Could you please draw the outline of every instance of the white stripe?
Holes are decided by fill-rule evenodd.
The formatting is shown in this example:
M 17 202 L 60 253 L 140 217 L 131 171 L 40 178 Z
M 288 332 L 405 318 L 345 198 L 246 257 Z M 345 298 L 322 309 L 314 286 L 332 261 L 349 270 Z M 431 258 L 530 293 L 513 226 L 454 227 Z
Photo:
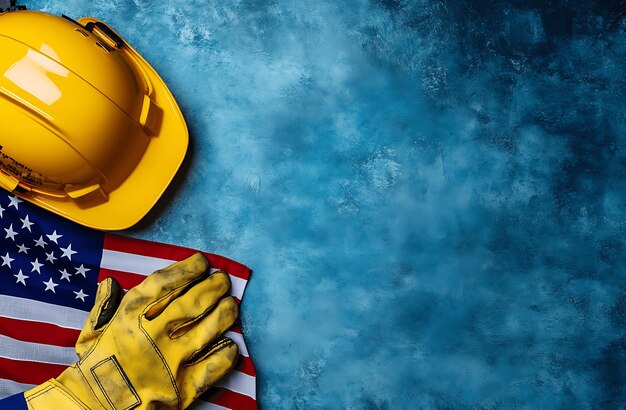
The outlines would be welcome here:
M 242 334 L 236 332 L 230 331 L 224 332 L 224 336 L 228 337 L 231 339 L 238 345 L 239 349 L 239 353 L 244 356 L 249 357 L 249 353 L 245 344 Z
M 215 386 L 225 388 L 250 397 L 256 400 L 256 377 L 248 375 L 239 371 L 232 371 L 219 381 Z
M 29 390 L 36 386 L 31 384 L 25 384 L 6 379 L 0 379 L 0 399 Z M 191 410 L 229 410 L 229 408 L 225 407 L 212 403 L 201 400 L 197 400 L 188 408 Z
M 157 270 L 162 269 L 178 261 L 127 253 L 104 249 L 102 254 L 101 267 L 108 269 L 138 274 L 146 276 Z
M 36 385 L 19 383 L 12 380 L 4 379 L 0 379 L 0 399 L 19 393 L 26 391 L 30 389 Z
M 57 364 L 68 366 L 75 362 L 77 358 L 74 348 L 62 347 L 19 341 L 6 336 L 0 335 L 0 356 L 8 359 Z M 233 371 L 216 385 L 234 391 L 254 398 L 256 397 L 255 386 L 255 378 L 239 371 Z
M 244 291 L 247 284 L 247 281 L 241 278 L 231 275 L 229 275 L 231 280 L 231 290 L 230 294 L 240 300 L 243 298 Z
M 88 313 L 80 310 L 52 304 L 26 299 L 3 295 L 0 295 L 0 316 L 20 320 L 50 323 L 66 328 L 82 330 L 87 317 Z M 235 332 L 229 331 L 224 334 L 237 343 L 240 353 L 245 356 L 249 357 L 249 353 L 246 346 L 242 334 Z
M 41 322 L 54 324 L 62 327 L 81 330 L 85 323 L 88 313 L 80 310 L 63 306 L 22 298 L 4 295 L 0 295 L 0 316 L 16 319 Z
M 0 295 L 0 316 L 19 320 L 41 322 L 54 324 L 62 327 L 71 329 L 82 330 L 87 317 L 88 313 L 77 309 L 26 299 L 4 295 Z M 249 353 L 242 334 L 234 331 L 227 331 L 224 335 L 230 338 L 238 345 L 240 353 L 244 356 L 249 357 Z
M 0 357 L 16 360 L 58 364 L 67 366 L 75 362 L 77 358 L 74 348 L 62 347 L 19 341 L 6 336 L 0 335 Z M 222 387 L 256 399 L 256 378 L 248 375 L 239 371 L 233 371 L 215 385 Z
M 212 403 L 200 400 L 196 400 L 193 404 L 187 408 L 190 410 L 230 410 L 230 408 L 225 407 Z
M 78 360 L 74 348 L 64 347 L 20 341 L 0 334 L 0 356 L 8 359 L 46 363 L 51 363 L 63 365 L 70 365 Z
M 178 261 L 115 251 L 104 249 L 101 262 L 101 267 L 107 269 L 137 274 L 146 276 L 157 270 L 162 269 Z M 247 283 L 246 280 L 229 274 L 231 281 L 231 295 L 241 300 Z M 215 272 L 217 269 L 211 269 L 211 272 Z

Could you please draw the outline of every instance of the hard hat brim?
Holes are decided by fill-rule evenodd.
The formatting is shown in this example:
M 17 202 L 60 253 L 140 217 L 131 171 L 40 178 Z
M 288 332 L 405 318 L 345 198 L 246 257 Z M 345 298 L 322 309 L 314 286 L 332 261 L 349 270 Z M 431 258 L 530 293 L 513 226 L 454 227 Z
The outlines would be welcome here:
M 147 76 L 153 87 L 150 97 L 162 110 L 162 117 L 158 132 L 151 136 L 145 152 L 135 167 L 126 179 L 113 190 L 108 192 L 108 199 L 100 204 L 84 207 L 69 198 L 58 198 L 36 195 L 19 195 L 24 199 L 82 225 L 101 230 L 120 230 L 129 228 L 141 220 L 157 202 L 172 180 L 183 162 L 189 142 L 188 131 L 184 118 L 177 103 L 165 83 L 148 62 L 127 43 L 123 43 L 123 49 Z M 77 21 L 83 25 L 100 20 L 92 18 L 82 18 Z

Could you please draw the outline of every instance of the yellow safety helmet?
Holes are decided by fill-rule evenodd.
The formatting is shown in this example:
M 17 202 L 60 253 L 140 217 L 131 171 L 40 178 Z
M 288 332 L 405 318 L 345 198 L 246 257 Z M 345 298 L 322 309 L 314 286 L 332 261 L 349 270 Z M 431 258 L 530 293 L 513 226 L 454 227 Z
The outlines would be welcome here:
M 138 222 L 157 201 L 174 176 L 183 160 L 188 146 L 188 132 L 182 113 L 166 85 L 153 68 L 109 26 L 94 18 L 71 19 L 33 11 L 8 11 L 0 14 L 0 186 L 33 203 L 83 225 L 104 230 L 124 229 Z

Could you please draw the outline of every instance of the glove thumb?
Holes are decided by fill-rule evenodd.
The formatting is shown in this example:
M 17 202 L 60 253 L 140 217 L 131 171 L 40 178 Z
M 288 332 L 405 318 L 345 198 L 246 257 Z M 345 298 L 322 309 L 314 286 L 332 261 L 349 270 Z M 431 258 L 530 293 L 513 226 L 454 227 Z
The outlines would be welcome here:
M 76 343 L 76 352 L 80 358 L 90 349 L 96 339 L 101 333 L 117 311 L 123 295 L 123 290 L 120 284 L 113 277 L 108 277 L 99 284 L 96 294 L 95 303 L 88 316 L 85 325 L 80 334 Z

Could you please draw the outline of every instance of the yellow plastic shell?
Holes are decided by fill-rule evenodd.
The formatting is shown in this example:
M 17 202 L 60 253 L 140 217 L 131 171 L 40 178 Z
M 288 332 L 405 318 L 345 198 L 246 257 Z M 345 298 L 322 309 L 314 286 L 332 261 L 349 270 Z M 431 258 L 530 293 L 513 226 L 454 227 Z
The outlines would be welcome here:
M 188 145 L 188 131 L 182 114 L 174 98 L 156 71 L 127 43 L 106 25 L 95 18 L 83 18 L 75 22 L 45 13 L 30 11 L 12 11 L 0 14 L 0 154 L 0 186 L 35 204 L 88 227 L 106 230 L 125 229 L 137 223 L 154 205 L 171 181 L 183 161 Z

